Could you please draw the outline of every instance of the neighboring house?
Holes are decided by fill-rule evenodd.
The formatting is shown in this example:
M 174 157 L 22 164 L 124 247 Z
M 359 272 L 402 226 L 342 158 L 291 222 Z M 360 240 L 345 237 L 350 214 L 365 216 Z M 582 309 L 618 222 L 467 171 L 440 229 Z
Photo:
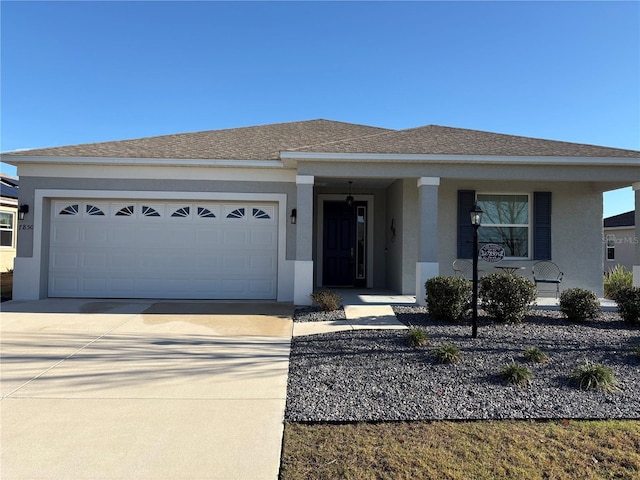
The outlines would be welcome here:
M 640 203 L 640 152 L 430 125 L 400 131 L 325 120 L 305 121 L 4 153 L 1 160 L 17 166 L 20 177 L 20 203 L 32 206 L 23 223 L 14 274 L 14 298 L 73 297 L 244 299 L 269 299 L 307 305 L 314 287 L 384 288 L 403 294 L 416 294 L 418 302 L 424 302 L 424 281 L 438 274 L 452 275 L 452 261 L 472 255 L 472 232 L 468 212 L 477 200 L 485 212 L 480 241 L 499 243 L 506 249 L 508 263 L 527 267 L 521 273 L 528 276 L 535 261 L 551 259 L 565 272 L 562 288 L 580 286 L 602 294 L 602 192 L 634 185 L 637 211 Z M 640 249 L 636 249 L 634 263 L 636 278 L 640 278 Z
M 604 256 L 604 270 L 605 272 L 619 265 L 625 267 L 629 272 L 633 270 L 635 254 L 638 243 L 640 243 L 640 237 L 636 232 L 636 211 L 631 211 L 625 213 L 610 217 L 604 219 L 603 224 L 604 239 L 605 243 Z
M 17 218 L 18 196 L 18 179 L 0 172 L 0 274 L 4 273 L 13 268 L 14 260 L 16 253 L 16 238 Z

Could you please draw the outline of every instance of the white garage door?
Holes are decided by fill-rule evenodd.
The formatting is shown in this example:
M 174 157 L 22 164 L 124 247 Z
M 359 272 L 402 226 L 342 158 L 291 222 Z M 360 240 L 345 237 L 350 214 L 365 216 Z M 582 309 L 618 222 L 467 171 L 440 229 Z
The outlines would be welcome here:
M 275 299 L 277 294 L 277 204 L 267 203 L 119 201 L 81 200 L 57 200 L 52 202 L 49 271 L 49 296 L 57 297 L 234 299 Z

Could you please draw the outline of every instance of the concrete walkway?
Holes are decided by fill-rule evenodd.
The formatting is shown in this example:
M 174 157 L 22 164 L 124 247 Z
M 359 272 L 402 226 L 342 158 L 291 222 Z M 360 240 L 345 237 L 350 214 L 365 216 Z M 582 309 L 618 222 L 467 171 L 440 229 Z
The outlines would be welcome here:
M 51 299 L 35 302 L 6 302 L 1 305 L 1 465 L 1 479 L 277 479 L 279 466 L 291 333 L 291 305 L 271 304 L 192 302 L 100 301 Z
M 294 323 L 293 332 L 293 336 L 299 336 L 348 330 L 369 329 L 407 329 L 405 325 L 398 321 L 390 305 L 344 305 L 346 320 L 315 322 L 308 322 Z

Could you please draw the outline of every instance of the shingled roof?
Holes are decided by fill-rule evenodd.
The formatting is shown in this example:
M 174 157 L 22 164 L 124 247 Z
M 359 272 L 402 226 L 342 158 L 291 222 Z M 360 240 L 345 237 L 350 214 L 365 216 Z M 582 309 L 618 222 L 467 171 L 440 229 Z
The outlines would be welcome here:
M 125 158 L 205 159 L 274 160 L 279 159 L 279 152 L 347 138 L 356 138 L 389 131 L 383 128 L 318 119 L 313 120 L 218 130 L 213 130 L 151 137 L 136 139 L 17 151 L 4 154 L 8 157 L 13 156 L 98 157 Z
M 629 227 L 635 225 L 635 211 L 630 211 L 625 213 L 605 218 L 604 221 L 604 228 L 622 227 Z
M 433 125 L 427 126 L 398 131 L 389 131 L 372 136 L 340 140 L 327 145 L 305 147 L 296 150 L 308 152 L 345 153 L 411 154 L 475 155 L 498 156 L 550 156 L 573 157 L 621 157 L 636 158 L 640 157 L 640 152 L 636 151 L 565 142 L 494 133 L 482 131 Z
M 279 160 L 281 152 L 309 152 L 347 154 L 389 154 L 507 156 L 600 157 L 640 158 L 640 151 L 622 149 L 541 139 L 433 125 L 403 130 L 397 130 L 319 119 L 314 120 L 160 136 L 126 140 L 10 152 L 2 155 L 10 162 L 10 157 L 29 156 L 130 158 L 258 160 Z

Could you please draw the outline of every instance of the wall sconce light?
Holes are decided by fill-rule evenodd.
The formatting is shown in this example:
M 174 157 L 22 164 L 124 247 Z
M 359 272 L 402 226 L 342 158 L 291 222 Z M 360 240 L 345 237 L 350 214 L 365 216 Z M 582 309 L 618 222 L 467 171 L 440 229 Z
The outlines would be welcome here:
M 297 222 L 297 209 L 293 208 L 295 209 L 292 209 L 290 218 L 291 224 L 294 224 L 294 226 Z
M 25 216 L 29 211 L 29 205 L 25 204 L 21 204 L 18 208 L 18 219 L 20 220 L 24 220 Z

